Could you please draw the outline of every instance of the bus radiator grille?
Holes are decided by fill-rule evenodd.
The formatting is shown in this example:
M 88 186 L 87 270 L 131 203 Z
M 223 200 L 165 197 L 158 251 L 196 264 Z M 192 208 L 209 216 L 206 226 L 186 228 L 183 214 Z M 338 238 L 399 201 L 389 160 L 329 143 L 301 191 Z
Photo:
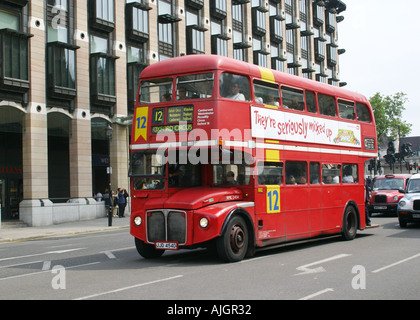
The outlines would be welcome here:
M 387 201 L 387 196 L 385 195 L 378 195 L 376 196 L 375 197 L 375 203 L 386 203 Z
M 180 244 L 186 244 L 186 232 L 187 228 L 186 223 L 186 214 L 184 211 L 166 210 L 161 210 L 159 211 L 149 211 L 147 214 L 147 238 L 149 242 L 164 241 L 174 241 Z

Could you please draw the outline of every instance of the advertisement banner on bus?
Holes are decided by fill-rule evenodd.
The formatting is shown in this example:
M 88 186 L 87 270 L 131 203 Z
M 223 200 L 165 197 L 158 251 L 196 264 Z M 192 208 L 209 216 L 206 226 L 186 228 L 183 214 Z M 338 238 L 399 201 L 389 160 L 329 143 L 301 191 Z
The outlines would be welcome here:
M 359 124 L 326 119 L 317 117 L 316 118 L 300 114 L 291 113 L 256 107 L 251 107 L 251 120 L 252 136 L 258 138 L 272 139 L 324 144 L 342 146 L 347 146 L 361 148 L 361 130 Z

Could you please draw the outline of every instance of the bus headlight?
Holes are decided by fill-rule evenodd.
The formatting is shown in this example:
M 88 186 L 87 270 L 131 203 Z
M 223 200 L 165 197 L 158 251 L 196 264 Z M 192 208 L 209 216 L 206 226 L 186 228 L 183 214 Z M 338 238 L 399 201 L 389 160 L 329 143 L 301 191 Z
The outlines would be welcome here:
M 207 228 L 209 222 L 207 218 L 204 217 L 200 219 L 199 223 L 202 228 Z
M 133 223 L 137 226 L 140 226 L 142 222 L 142 220 L 140 216 L 136 216 L 133 221 L 135 222 Z

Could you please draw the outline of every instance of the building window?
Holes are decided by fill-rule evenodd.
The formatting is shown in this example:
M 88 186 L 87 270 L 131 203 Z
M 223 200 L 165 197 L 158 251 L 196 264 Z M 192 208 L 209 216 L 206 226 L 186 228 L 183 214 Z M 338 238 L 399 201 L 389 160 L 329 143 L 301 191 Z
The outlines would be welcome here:
M 226 37 L 225 31 L 224 20 L 212 20 L 211 23 L 211 41 L 212 51 L 211 49 L 212 54 L 222 55 L 223 56 L 227 56 L 228 54 L 228 46 L 227 41 L 231 38 L 227 36 Z
M 75 56 L 77 47 L 59 42 L 52 42 L 47 45 L 47 87 L 49 97 L 60 99 L 73 99 L 76 95 L 76 61 Z
M 233 47 L 234 49 L 233 54 L 234 58 L 238 60 L 245 61 L 247 57 L 245 48 L 246 49 L 252 46 L 246 41 L 245 26 L 244 21 L 245 11 L 244 13 L 245 7 L 243 4 L 232 4 L 232 18 L 233 40 Z
M 73 33 L 73 19 L 70 18 L 73 16 L 73 0 L 48 0 L 46 9 L 47 15 L 47 51 L 46 55 L 47 61 L 47 92 L 48 104 L 68 108 L 70 111 L 74 109 L 74 105 L 68 101 L 75 99 L 76 94 L 76 51 L 78 47 L 73 45 L 73 39 L 68 35 Z
M 201 11 L 193 8 L 187 8 L 186 13 L 186 21 L 187 49 L 187 53 L 190 54 L 205 53 L 204 42 L 204 32 L 208 30 L 202 26 L 201 21 Z
M 175 38 L 175 26 L 173 23 L 182 20 L 178 18 L 173 14 L 175 10 L 172 1 L 162 0 L 158 0 L 158 29 L 159 51 L 159 60 L 161 61 L 175 56 L 175 51 L 176 45 L 174 40 Z
M 91 34 L 90 37 L 90 78 L 91 100 L 91 112 L 98 112 L 113 115 L 113 108 L 112 108 L 116 101 L 115 90 L 115 59 L 119 58 L 111 55 L 112 50 L 111 42 L 112 34 L 108 35 L 106 38 L 102 36 Z
M 227 9 L 227 7 L 226 0 L 210 0 L 210 12 L 212 16 L 213 17 L 217 19 L 225 19 L 227 15 L 226 11 Z
M 314 25 L 318 26 L 322 26 L 324 22 L 325 18 L 324 17 L 324 9 L 325 9 L 323 5 L 320 4 L 323 2 L 313 3 L 313 21 Z
M 29 87 L 29 78 L 28 74 L 29 66 L 28 68 L 29 63 L 28 38 L 32 35 L 30 35 L 9 29 L 0 29 L 0 83 L 4 89 L 20 92 L 26 92 Z
M 133 2 L 126 5 L 126 26 L 127 38 L 131 40 L 142 42 L 148 41 L 149 37 L 149 13 L 148 11 L 152 8 L 138 2 Z
M 270 53 L 265 50 L 264 45 L 262 38 L 263 37 L 254 36 L 253 39 L 253 53 L 254 51 L 253 63 L 263 67 L 267 67 L 268 66 L 267 59 L 267 55 Z
M 21 102 L 27 99 L 26 93 L 29 88 L 29 39 L 32 35 L 26 33 L 21 31 L 26 30 L 26 25 L 23 21 L 22 17 L 27 9 L 15 7 L 10 7 L 5 4 L 0 3 L 0 101 L 4 98 Z
M 133 116 L 134 112 L 135 102 L 136 100 L 139 81 L 139 77 L 142 70 L 147 66 L 146 61 L 145 46 L 144 44 L 139 47 L 131 46 L 127 46 L 127 100 L 128 114 Z
M 107 32 L 111 32 L 114 28 L 115 24 L 114 23 L 114 0 L 89 0 L 89 7 L 90 11 L 89 13 L 90 21 L 90 26 L 98 30 Z

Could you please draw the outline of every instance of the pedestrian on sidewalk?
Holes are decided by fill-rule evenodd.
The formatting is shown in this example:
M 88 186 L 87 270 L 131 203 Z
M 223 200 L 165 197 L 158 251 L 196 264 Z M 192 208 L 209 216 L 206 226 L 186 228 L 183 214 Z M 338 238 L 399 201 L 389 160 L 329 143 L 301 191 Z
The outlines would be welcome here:
M 118 188 L 118 200 L 119 212 L 119 216 L 120 218 L 124 217 L 124 213 L 127 202 L 128 194 L 126 190 L 122 188 Z

